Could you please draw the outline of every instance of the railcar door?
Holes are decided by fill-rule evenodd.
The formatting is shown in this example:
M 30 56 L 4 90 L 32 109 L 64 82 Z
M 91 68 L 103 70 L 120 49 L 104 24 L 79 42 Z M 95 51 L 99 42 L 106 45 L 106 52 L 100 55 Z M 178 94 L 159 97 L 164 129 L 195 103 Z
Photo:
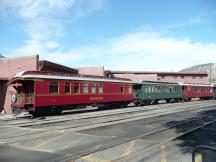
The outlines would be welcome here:
M 32 109 L 34 104 L 34 82 L 31 80 L 24 80 L 26 81 L 21 81 L 17 82 L 14 84 L 11 85 L 15 88 L 16 92 L 15 94 L 12 94 L 11 98 L 12 104 L 12 108 L 13 106 L 14 111 L 18 111 L 19 108 L 21 111 L 26 110 L 28 111 Z
M 214 86 L 213 89 L 213 98 L 216 99 L 216 86 Z
M 23 83 L 23 87 L 24 99 L 25 104 L 33 104 L 34 100 L 34 83 L 31 79 L 30 81 L 26 81 Z

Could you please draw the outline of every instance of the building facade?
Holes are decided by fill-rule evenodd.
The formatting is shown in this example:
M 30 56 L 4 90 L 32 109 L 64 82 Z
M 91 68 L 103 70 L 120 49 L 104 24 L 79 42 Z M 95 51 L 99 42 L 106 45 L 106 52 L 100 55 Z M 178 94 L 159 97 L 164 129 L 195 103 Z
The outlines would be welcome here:
M 157 72 L 139 71 L 111 71 L 111 72 L 115 77 L 126 78 L 130 79 L 134 81 L 147 81 L 160 82 L 179 83 L 187 83 L 204 84 L 209 84 L 209 82 L 208 73 L 204 73 L 188 72 Z
M 8 86 L 7 84 L 10 79 L 17 73 L 21 71 L 37 71 L 35 70 L 42 71 L 47 71 L 63 73 L 67 73 L 78 74 L 78 70 L 51 62 L 49 61 L 44 60 L 40 61 L 38 55 L 33 55 L 35 56 L 16 57 L 10 58 L 0 58 L 0 111 L 4 110 L 8 113 L 12 112 L 11 111 L 11 105 L 10 107 L 11 101 L 11 94 L 15 92 L 15 90 L 12 86 Z
M 3 109 L 7 112 L 10 112 L 11 94 L 11 93 L 15 91 L 13 87 L 9 86 L 7 86 L 7 81 L 12 77 L 18 72 L 26 70 L 37 70 L 38 68 L 38 59 L 39 59 L 38 55 L 33 55 L 35 56 L 16 57 L 10 58 L 0 58 L 0 78 L 4 78 L 5 79 L 0 79 L 0 92 L 1 90 L 0 99 L 0 110 L 4 110 Z
M 164 82 L 177 83 L 192 83 L 209 84 L 208 73 L 197 73 L 175 72 L 160 72 L 138 71 L 116 71 L 104 70 L 104 66 L 92 67 L 81 67 L 76 69 L 61 65 L 49 61 L 43 60 L 39 60 L 38 54 L 33 56 L 20 57 L 8 58 L 0 58 L 0 111 L 4 109 L 7 113 L 11 112 L 11 105 L 10 107 L 11 99 L 11 94 L 15 92 L 14 88 L 7 85 L 8 80 L 14 76 L 18 72 L 27 70 L 28 71 L 36 71 L 34 70 L 43 71 L 47 71 L 63 73 L 86 75 L 101 76 L 114 77 L 130 79 L 137 82 L 142 81 Z

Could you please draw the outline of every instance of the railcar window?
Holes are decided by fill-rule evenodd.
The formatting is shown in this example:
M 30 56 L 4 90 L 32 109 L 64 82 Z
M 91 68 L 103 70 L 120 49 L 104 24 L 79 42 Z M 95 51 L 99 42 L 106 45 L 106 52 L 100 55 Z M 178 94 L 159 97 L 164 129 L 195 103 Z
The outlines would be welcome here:
M 121 85 L 120 88 L 120 92 L 123 93 L 124 93 L 124 85 Z
M 155 93 L 155 88 L 156 87 L 152 86 L 152 93 Z
M 167 87 L 163 86 L 162 90 L 165 94 L 166 92 L 166 88 Z
M 91 85 L 91 93 L 96 93 L 96 84 L 94 83 L 92 84 Z
M 22 90 L 21 87 L 18 87 L 16 90 L 17 94 L 21 94 Z
M 151 87 L 149 87 L 148 90 L 149 93 L 151 93 Z
M 83 85 L 83 93 L 88 93 L 88 85 L 89 84 L 85 83 Z
M 79 83 L 75 83 L 74 86 L 74 93 L 80 93 L 80 84 Z
M 128 85 L 128 91 L 130 95 L 132 92 L 132 86 L 130 85 Z
M 161 93 L 165 92 L 164 91 L 164 87 L 162 85 L 161 87 Z
M 155 86 L 155 93 L 158 93 L 158 88 L 159 87 Z
M 144 92 L 147 93 L 148 93 L 148 91 L 147 87 L 144 87 Z
M 70 83 L 65 83 L 65 93 L 71 93 L 71 89 L 70 91 L 71 88 Z
M 158 92 L 161 93 L 161 87 L 159 85 L 158 90 Z
M 49 85 L 49 92 L 50 94 L 54 94 L 59 92 L 59 86 L 58 82 L 51 82 Z
M 104 84 L 100 83 L 98 85 L 98 93 L 103 93 L 103 85 Z

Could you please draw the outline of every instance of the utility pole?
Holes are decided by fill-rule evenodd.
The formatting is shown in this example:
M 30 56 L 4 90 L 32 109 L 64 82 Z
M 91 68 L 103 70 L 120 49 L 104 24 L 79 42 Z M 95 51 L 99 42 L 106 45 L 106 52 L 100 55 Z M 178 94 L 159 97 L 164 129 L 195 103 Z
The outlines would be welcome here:
M 209 72 L 210 77 L 209 75 L 209 81 L 211 84 L 212 78 L 212 64 L 210 64 L 210 65 L 209 69 L 210 67 Z

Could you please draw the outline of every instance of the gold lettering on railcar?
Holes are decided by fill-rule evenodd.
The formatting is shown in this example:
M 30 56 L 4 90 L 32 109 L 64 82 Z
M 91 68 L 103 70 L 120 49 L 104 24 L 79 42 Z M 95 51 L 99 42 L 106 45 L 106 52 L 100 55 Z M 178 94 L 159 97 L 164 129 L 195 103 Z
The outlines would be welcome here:
M 93 100 L 103 100 L 105 98 L 103 97 L 91 97 L 88 99 Z

